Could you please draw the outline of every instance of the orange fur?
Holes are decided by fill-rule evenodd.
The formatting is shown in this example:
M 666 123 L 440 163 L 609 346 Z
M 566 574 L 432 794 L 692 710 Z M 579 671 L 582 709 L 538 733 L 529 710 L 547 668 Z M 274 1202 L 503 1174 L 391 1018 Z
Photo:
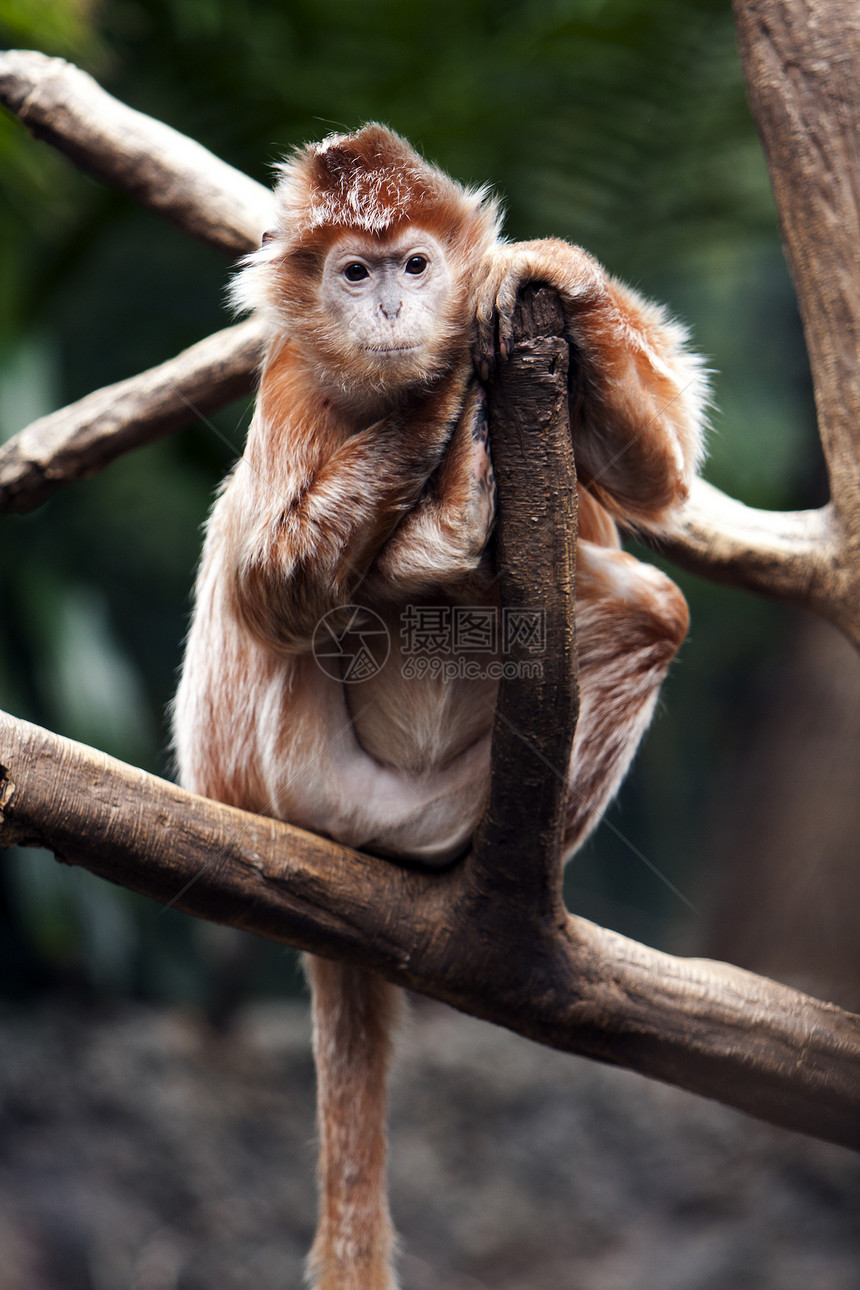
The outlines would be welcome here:
M 494 490 L 483 395 L 475 375 L 493 364 L 496 332 L 505 352 L 517 290 L 526 281 L 548 282 L 562 297 L 575 374 L 571 419 L 580 481 L 577 625 L 582 708 L 572 756 L 565 842 L 568 852 L 580 844 L 617 788 L 653 711 L 662 678 L 687 629 L 686 605 L 671 580 L 621 551 L 615 520 L 659 531 L 685 494 L 701 454 L 704 377 L 677 324 L 608 276 L 585 251 L 554 240 L 508 245 L 500 241 L 498 208 L 486 192 L 463 190 L 382 126 L 300 149 L 281 169 L 276 195 L 278 225 L 242 269 L 234 298 L 268 317 L 272 329 L 246 452 L 221 490 L 209 523 L 174 721 L 180 777 L 187 787 L 387 855 L 435 865 L 452 860 L 466 848 L 485 801 L 496 681 L 492 675 L 410 675 L 401 625 L 408 607 L 496 606 L 489 540 L 494 518 Z M 394 1290 L 392 1232 L 385 1189 L 385 1088 L 397 992 L 360 969 L 311 959 L 309 963 L 319 1084 L 320 1223 L 309 1267 L 315 1290 Z M 387 624 L 392 656 L 376 675 L 350 686 L 320 669 L 309 648 L 318 620 L 355 600 Z M 498 653 L 461 655 L 468 664 L 502 661 Z

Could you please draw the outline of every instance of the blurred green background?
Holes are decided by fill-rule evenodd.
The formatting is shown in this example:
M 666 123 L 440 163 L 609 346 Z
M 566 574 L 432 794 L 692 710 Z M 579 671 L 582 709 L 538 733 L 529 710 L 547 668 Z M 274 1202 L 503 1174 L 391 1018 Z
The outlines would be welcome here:
M 76 61 L 122 100 L 173 125 L 265 183 L 272 163 L 291 145 L 372 119 L 385 120 L 461 181 L 492 184 L 505 198 L 511 237 L 557 235 L 582 243 L 620 275 L 685 318 L 714 369 L 715 406 L 708 478 L 750 504 L 781 508 L 816 506 L 827 496 L 802 337 L 759 143 L 749 116 L 727 0 L 368 0 L 299 0 L 283 8 L 262 0 L 0 0 L 3 45 L 37 48 Z M 568 900 L 577 911 L 654 945 L 683 952 L 722 954 L 858 1003 L 860 961 L 846 912 L 856 894 L 857 793 L 841 772 L 858 742 L 855 663 L 832 632 L 782 609 L 678 573 L 694 622 L 636 766 L 603 828 L 569 867 Z M 249 408 L 242 403 L 172 437 L 61 493 L 32 515 L 0 517 L 0 707 L 159 773 L 169 771 L 165 710 L 174 686 L 200 535 L 214 486 L 240 448 Z M 0 441 L 42 414 L 157 362 L 222 325 L 228 263 L 87 177 L 4 114 L 0 132 Z M 43 991 L 187 1002 L 219 1014 L 248 992 L 291 990 L 297 982 L 292 956 L 281 949 L 205 927 L 40 855 L 13 851 L 0 869 L 2 990 L 18 1000 Z M 805 758 L 819 736 L 835 769 L 811 795 Z

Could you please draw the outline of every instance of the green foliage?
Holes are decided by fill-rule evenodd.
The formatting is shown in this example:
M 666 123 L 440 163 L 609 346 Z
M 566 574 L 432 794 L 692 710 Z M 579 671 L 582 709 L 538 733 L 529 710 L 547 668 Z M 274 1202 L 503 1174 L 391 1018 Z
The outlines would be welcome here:
M 288 6 L 229 0 L 0 0 L 0 22 L 7 44 L 29 45 L 76 60 L 127 103 L 175 125 L 260 180 L 289 145 L 370 119 L 386 120 L 461 180 L 492 183 L 505 198 L 512 237 L 560 235 L 585 244 L 619 274 L 662 299 L 693 325 L 697 342 L 718 369 L 711 478 L 751 504 L 787 506 L 816 502 L 822 481 L 799 325 L 779 247 L 765 169 L 746 106 L 729 7 L 723 0 L 492 0 L 297 0 Z M 0 705 L 159 772 L 168 768 L 164 711 L 174 684 L 199 536 L 213 486 L 241 445 L 245 407 L 235 407 L 64 492 L 34 515 L 2 519 Z M 221 259 L 90 180 L 6 117 L 0 120 L 0 441 L 45 411 L 161 360 L 225 322 L 222 301 L 228 267 Z M 741 596 L 685 579 L 693 608 L 694 633 L 667 688 L 665 706 L 612 820 L 571 868 L 571 897 L 578 909 L 653 941 L 668 943 L 697 918 L 636 852 L 694 898 L 693 857 L 710 811 L 719 810 L 716 768 L 745 737 L 739 719 L 755 690 L 754 662 L 780 614 Z M 18 858 L 5 872 L 9 914 L 21 929 L 17 962 L 46 962 L 59 977 L 72 970 L 93 987 L 200 999 L 207 995 L 197 963 L 214 955 L 190 924 L 51 862 Z
M 101 43 L 93 20 L 95 7 L 91 0 L 0 0 L 0 28 L 4 47 L 38 48 L 48 53 L 80 60 L 97 58 Z

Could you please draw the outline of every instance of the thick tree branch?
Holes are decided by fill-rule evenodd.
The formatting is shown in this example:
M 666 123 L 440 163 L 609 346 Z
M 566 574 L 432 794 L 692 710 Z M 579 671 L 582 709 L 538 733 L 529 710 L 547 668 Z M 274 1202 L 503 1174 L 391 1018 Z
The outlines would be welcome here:
M 0 448 L 0 511 L 25 511 L 39 505 L 63 485 L 98 472 L 123 453 L 164 436 L 251 390 L 265 340 L 265 328 L 254 319 L 216 333 L 154 369 L 97 391 L 63 409 L 39 419 Z
M 820 433 L 830 478 L 833 511 L 830 526 L 839 549 L 807 604 L 825 613 L 860 647 L 860 306 L 860 41 L 860 11 L 855 0 L 735 0 L 734 9 L 750 104 L 765 149 L 788 262 L 794 280 L 810 360 Z
M 860 518 L 860 386 L 857 340 L 860 330 L 860 128 L 860 9 L 855 0 L 735 0 L 735 15 L 750 104 L 766 153 L 787 257 L 797 291 L 814 385 L 820 433 L 829 468 L 834 505 L 848 509 L 856 523 Z
M 12 50 L 0 53 L 0 102 L 19 117 L 33 135 L 52 144 L 78 165 L 163 216 L 194 237 L 236 256 L 253 249 L 272 220 L 272 193 L 246 175 L 218 159 L 200 145 L 170 127 L 124 105 L 99 87 L 89 75 L 67 62 L 35 51 Z
M 832 503 L 816 510 L 795 512 L 771 512 L 751 508 L 731 498 L 703 480 L 698 479 L 670 537 L 660 541 L 660 548 L 682 565 L 705 576 L 805 608 L 812 608 L 844 627 L 860 641 L 860 600 L 832 605 L 832 572 L 842 560 L 843 532 Z
M 502 933 L 492 905 L 476 906 L 467 864 L 431 874 L 403 869 L 277 822 L 202 799 L 94 751 L 0 713 L 0 845 L 19 843 L 45 846 L 65 860 L 199 917 L 228 924 L 323 955 L 352 957 L 397 982 L 554 1047 L 617 1064 L 724 1102 L 775 1123 L 844 1144 L 860 1147 L 860 1019 L 796 991 L 724 964 L 674 958 L 568 915 L 556 930 L 532 921 L 528 907 Z

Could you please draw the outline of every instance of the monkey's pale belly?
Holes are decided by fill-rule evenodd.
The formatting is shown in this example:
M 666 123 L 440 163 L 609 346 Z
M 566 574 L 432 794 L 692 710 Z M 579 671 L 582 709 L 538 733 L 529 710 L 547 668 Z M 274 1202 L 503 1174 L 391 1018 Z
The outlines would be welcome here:
M 444 767 L 491 731 L 498 682 L 486 678 L 487 659 L 470 657 L 417 659 L 404 654 L 395 646 L 385 666 L 372 679 L 344 686 L 346 701 L 359 745 L 380 763 L 416 773 Z M 467 678 L 470 663 L 474 674 Z
M 279 817 L 358 848 L 434 866 L 448 862 L 463 850 L 480 816 L 489 777 L 489 735 L 492 713 L 492 699 L 476 705 L 474 689 L 456 701 L 457 686 L 409 682 L 398 674 L 397 694 L 391 695 L 395 677 L 382 672 L 360 685 L 344 684 L 324 674 L 310 655 L 280 661 L 272 676 L 271 699 L 258 695 L 259 706 L 274 715 L 275 759 L 269 760 L 267 777 Z M 460 718 L 456 732 L 445 727 L 445 717 L 454 707 Z M 258 755 L 266 762 L 266 737 L 257 732 Z

